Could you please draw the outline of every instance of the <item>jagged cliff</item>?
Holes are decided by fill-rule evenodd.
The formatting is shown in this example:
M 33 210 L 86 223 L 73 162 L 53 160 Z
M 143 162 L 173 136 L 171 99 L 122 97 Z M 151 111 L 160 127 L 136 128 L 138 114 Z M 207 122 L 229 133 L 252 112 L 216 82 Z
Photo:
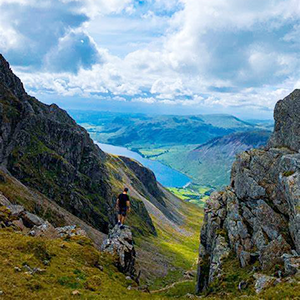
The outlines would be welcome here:
M 113 178 L 122 185 L 122 178 L 117 178 L 110 166 L 114 163 L 114 159 L 103 152 L 93 143 L 85 129 L 81 128 L 67 113 L 54 104 L 49 106 L 40 102 L 26 93 L 21 82 L 11 71 L 8 64 L 3 57 L 0 57 L 0 153 L 0 162 L 1 168 L 6 173 L 13 176 L 27 186 L 36 190 L 53 200 L 59 205 L 104 233 L 108 232 L 109 224 L 114 222 L 113 209 L 116 193 Z M 151 234 L 156 233 L 151 219 L 143 205 L 139 205 L 134 202 L 133 208 L 145 217 L 143 222 Z M 123 173 L 127 173 L 125 166 Z M 36 210 L 39 214 L 44 212 Z
M 130 188 L 132 199 L 133 217 L 128 220 L 134 233 L 145 236 L 156 235 L 156 230 L 149 214 L 161 213 L 173 222 L 180 224 L 183 220 L 177 207 L 179 202 L 157 183 L 154 174 L 148 169 L 134 161 L 106 154 L 93 142 L 85 129 L 81 127 L 63 110 L 54 104 L 48 105 L 44 104 L 27 94 L 20 79 L 12 72 L 7 61 L 0 54 L 0 171 L 1 175 L 0 190 L 8 198 L 23 205 L 30 211 L 44 217 L 57 226 L 62 226 L 70 223 L 70 217 L 75 216 L 98 231 L 108 233 L 109 227 L 115 224 L 115 212 L 114 208 L 117 194 L 122 190 L 125 185 Z M 24 191 L 22 195 L 18 192 L 20 185 Z M 28 197 L 23 196 L 28 193 Z
M 300 261 L 300 143 L 300 90 L 295 90 L 292 94 L 277 103 L 274 114 L 275 120 L 275 130 L 265 148 L 249 150 L 239 155 L 233 165 L 231 173 L 231 183 L 225 190 L 212 195 L 208 201 L 205 210 L 205 219 L 201 234 L 197 287 L 197 293 L 205 290 L 215 281 L 221 278 L 226 272 L 223 265 L 232 256 L 238 258 L 241 268 L 254 265 L 257 272 L 267 272 L 276 278 L 292 275 L 299 271 Z M 261 275 L 256 275 L 258 286 Z

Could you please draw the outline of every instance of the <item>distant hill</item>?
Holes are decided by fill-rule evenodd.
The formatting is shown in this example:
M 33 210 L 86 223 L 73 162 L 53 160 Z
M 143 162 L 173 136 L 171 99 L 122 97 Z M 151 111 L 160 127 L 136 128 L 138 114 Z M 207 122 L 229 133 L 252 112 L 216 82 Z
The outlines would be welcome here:
M 265 145 L 271 134 L 271 131 L 261 130 L 256 130 L 254 131 L 240 132 L 213 139 L 189 152 L 185 153 L 179 153 L 177 157 L 173 157 L 174 167 L 184 173 L 188 174 L 199 184 L 206 185 L 208 182 L 211 186 L 218 187 L 224 186 L 229 183 L 231 166 L 237 154 L 244 151 L 254 148 L 258 148 Z
M 252 119 L 247 119 L 249 120 L 245 120 L 249 123 L 256 126 L 258 128 L 269 130 L 273 130 L 274 126 L 274 120 L 268 120 Z
M 101 142 L 115 145 L 136 147 L 148 145 L 163 145 L 202 144 L 216 137 L 227 135 L 234 132 L 246 131 L 255 129 L 255 125 L 243 121 L 231 115 L 203 115 L 181 116 L 165 115 L 159 116 L 136 114 L 105 113 L 101 112 L 85 112 L 71 111 L 71 115 L 75 118 L 75 120 L 86 127 L 94 139 Z

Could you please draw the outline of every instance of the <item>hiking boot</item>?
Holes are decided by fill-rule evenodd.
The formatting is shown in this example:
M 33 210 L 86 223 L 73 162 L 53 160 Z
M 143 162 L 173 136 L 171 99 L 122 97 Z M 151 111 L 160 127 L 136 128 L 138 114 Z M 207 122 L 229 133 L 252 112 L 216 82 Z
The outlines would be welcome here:
M 124 229 L 125 227 L 126 226 L 122 225 L 121 224 L 120 229 Z

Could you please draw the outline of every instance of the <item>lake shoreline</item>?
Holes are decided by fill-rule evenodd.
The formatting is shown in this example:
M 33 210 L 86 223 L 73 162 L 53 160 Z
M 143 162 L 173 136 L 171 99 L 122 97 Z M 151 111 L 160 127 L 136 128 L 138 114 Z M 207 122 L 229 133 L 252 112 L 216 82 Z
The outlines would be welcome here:
M 99 147 L 103 151 L 109 154 L 128 157 L 137 161 L 143 165 L 151 170 L 155 175 L 159 183 L 166 187 L 174 187 L 181 188 L 192 183 L 192 181 L 190 177 L 158 161 L 149 159 L 144 157 L 144 156 L 137 152 L 122 146 L 117 146 L 109 144 L 102 143 L 94 141 Z

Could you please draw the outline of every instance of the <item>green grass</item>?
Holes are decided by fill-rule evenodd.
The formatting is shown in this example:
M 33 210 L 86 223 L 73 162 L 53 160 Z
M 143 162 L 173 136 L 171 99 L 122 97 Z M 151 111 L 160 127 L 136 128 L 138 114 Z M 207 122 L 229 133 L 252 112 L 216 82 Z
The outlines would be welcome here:
M 162 225 L 153 218 L 158 234 L 157 238 L 153 238 L 149 241 L 158 249 L 160 253 L 166 256 L 172 267 L 168 274 L 162 278 L 155 278 L 151 285 L 151 289 L 157 289 L 172 283 L 183 279 L 183 273 L 188 270 L 196 270 L 199 244 L 199 234 L 203 219 L 203 210 L 197 206 L 189 203 L 183 203 L 182 210 L 186 217 L 185 224 L 180 228 L 184 231 L 179 232 L 173 228 Z
M 74 297 L 71 293 L 78 290 L 80 294 L 79 299 L 163 299 L 172 298 L 175 294 L 180 295 L 177 291 L 178 287 L 162 293 L 152 295 L 135 290 L 127 290 L 128 285 L 135 287 L 135 283 L 126 279 L 124 274 L 120 273 L 114 265 L 115 260 L 112 256 L 97 251 L 92 245 L 91 241 L 83 237 L 72 238 L 68 240 L 60 239 L 50 239 L 31 237 L 22 234 L 8 229 L 0 229 L 0 272 L 6 276 L 0 276 L 0 290 L 3 291 L 5 299 L 68 299 Z M 32 268 L 39 268 L 44 270 L 44 273 L 32 275 L 27 274 L 24 265 L 28 265 Z M 181 290 L 182 297 L 186 290 L 193 290 L 187 287 Z M 44 265 L 45 257 L 49 260 L 50 264 Z M 100 264 L 103 268 L 103 272 L 96 266 Z M 16 271 L 15 267 L 19 268 L 22 271 Z
M 183 200 L 199 206 L 203 208 L 206 202 L 209 198 L 210 193 L 214 190 L 208 187 L 199 186 L 195 184 L 192 184 L 185 188 L 168 188 L 171 192 L 179 198 Z
M 284 178 L 285 177 L 288 177 L 294 174 L 296 172 L 294 171 L 290 170 L 292 171 L 287 171 L 283 173 Z
M 168 148 L 155 148 L 153 149 L 149 148 L 147 149 L 139 149 L 139 153 L 143 155 L 146 158 L 150 158 L 157 157 L 168 152 Z M 133 148 L 132 150 L 134 150 Z
M 73 299 L 72 292 L 77 290 L 81 294 L 75 298 L 82 299 L 158 299 L 186 299 L 185 294 L 194 294 L 195 281 L 184 282 L 176 284 L 167 290 L 153 294 L 144 293 L 136 290 L 127 290 L 128 285 L 135 287 L 135 283 L 127 281 L 124 274 L 119 273 L 114 264 L 114 258 L 110 255 L 99 252 L 93 247 L 89 239 L 82 237 L 67 239 L 50 239 L 30 237 L 8 229 L 0 229 L 0 272 L 6 276 L 0 276 L 0 290 L 4 293 L 2 297 L 6 299 Z M 214 284 L 207 295 L 207 299 L 220 299 L 220 295 L 225 299 L 237 299 L 244 294 L 249 295 L 248 299 L 299 299 L 300 295 L 299 282 L 283 283 L 268 289 L 258 296 L 253 293 L 253 286 L 246 289 L 243 294 L 238 291 L 238 281 L 244 280 L 252 284 L 250 269 L 240 269 L 236 261 L 227 260 L 226 265 L 226 274 Z M 42 268 L 44 272 L 33 275 L 26 273 L 25 264 L 33 268 Z M 183 254 L 184 260 L 179 260 L 178 264 L 183 265 L 184 261 L 195 256 L 187 253 Z M 44 259 L 50 260 L 50 264 L 44 265 Z M 103 268 L 103 272 L 96 266 L 100 264 Z M 177 246 L 178 252 L 185 248 L 187 244 L 181 249 Z M 18 267 L 22 271 L 16 271 L 14 267 Z

